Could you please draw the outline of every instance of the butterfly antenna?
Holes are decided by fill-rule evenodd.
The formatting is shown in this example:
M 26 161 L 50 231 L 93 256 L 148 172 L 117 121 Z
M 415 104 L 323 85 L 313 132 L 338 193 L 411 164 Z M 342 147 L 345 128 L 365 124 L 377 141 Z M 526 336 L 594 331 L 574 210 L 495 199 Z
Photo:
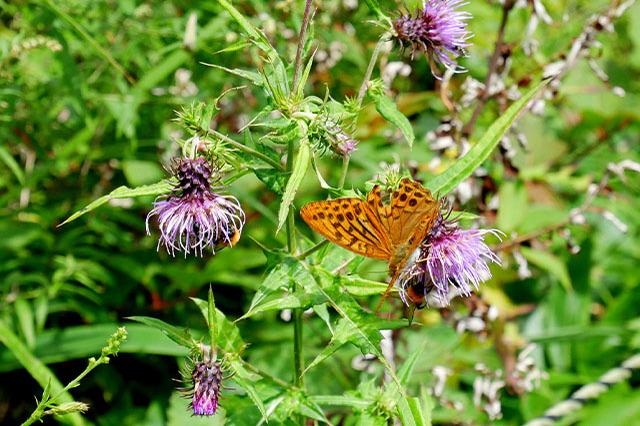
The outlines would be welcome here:
M 397 278 L 398 278 L 400 272 L 399 268 L 394 274 L 382 297 L 376 310 L 376 315 L 378 314 L 387 296 L 394 285 Z

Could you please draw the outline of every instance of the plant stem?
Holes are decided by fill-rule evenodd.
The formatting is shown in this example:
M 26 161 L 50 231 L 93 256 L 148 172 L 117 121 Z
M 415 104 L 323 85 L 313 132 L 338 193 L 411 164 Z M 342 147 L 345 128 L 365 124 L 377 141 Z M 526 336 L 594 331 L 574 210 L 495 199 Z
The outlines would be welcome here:
M 361 86 L 359 90 L 357 99 L 360 104 L 363 99 L 367 89 L 367 87 L 377 60 L 378 56 L 383 44 L 386 42 L 387 36 L 387 32 L 381 36 L 375 47 L 371 57 Z
M 300 75 L 300 69 L 302 58 L 302 53 L 304 46 L 304 42 L 307 28 L 309 21 L 309 16 L 312 4 L 312 0 L 307 0 L 306 2 L 304 14 L 299 36 L 296 55 L 292 85 L 292 92 L 295 93 L 298 82 Z
M 462 135 L 469 136 L 472 132 L 476 122 L 483 108 L 490 97 L 489 92 L 489 87 L 497 68 L 499 58 L 502 52 L 502 48 L 504 41 L 504 35 L 509 13 L 516 2 L 509 0 L 503 7 L 503 12 L 497 38 L 492 56 L 489 63 L 489 70 L 484 82 L 485 89 L 483 94 L 481 95 L 469 121 L 462 129 Z
M 284 171 L 283 166 L 277 161 L 245 145 L 238 142 L 215 130 L 210 129 L 205 131 L 215 136 L 235 148 L 245 152 L 260 159 L 280 171 Z
M 302 349 L 302 341 L 303 337 L 302 330 L 302 309 L 295 309 L 293 314 L 294 330 L 293 367 L 293 382 L 294 386 L 300 388 L 303 386 L 302 371 L 303 360 Z M 288 214 L 286 225 L 288 248 L 289 253 L 295 256 L 296 250 L 295 229 L 294 210 L 290 208 Z M 292 139 L 288 144 L 287 157 L 287 171 L 291 170 L 293 165 L 294 143 Z M 295 291 L 297 286 L 296 282 L 293 282 L 291 292 Z
M 346 154 L 343 158 L 343 162 L 342 166 L 341 175 L 339 180 L 337 189 L 339 190 L 343 189 L 346 178 L 347 173 L 350 160 L 350 157 Z
M 326 239 L 316 244 L 312 247 L 304 252 L 297 256 L 295 257 L 299 260 L 303 260 L 307 257 L 326 245 L 329 242 Z

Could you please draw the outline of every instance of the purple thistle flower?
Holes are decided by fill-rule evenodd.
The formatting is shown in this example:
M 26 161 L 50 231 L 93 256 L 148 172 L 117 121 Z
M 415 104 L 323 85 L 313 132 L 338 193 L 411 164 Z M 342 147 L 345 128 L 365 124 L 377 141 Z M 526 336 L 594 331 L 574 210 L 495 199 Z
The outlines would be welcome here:
M 223 372 L 227 370 L 221 367 L 221 363 L 214 361 L 200 361 L 194 362 L 192 359 L 193 367 L 190 372 L 187 370 L 183 370 L 183 379 L 180 381 L 184 383 L 188 386 L 179 391 L 184 397 L 190 399 L 189 409 L 193 410 L 193 415 L 211 415 L 215 414 L 219 406 L 220 389 L 224 388 L 222 381 L 230 377 L 223 377 Z M 188 368 L 189 364 L 184 367 Z
M 217 243 L 231 247 L 238 241 L 245 219 L 245 215 L 237 199 L 229 195 L 223 195 L 215 191 L 224 187 L 213 185 L 221 179 L 212 168 L 211 163 L 200 157 L 195 159 L 183 158 L 173 160 L 170 171 L 177 181 L 169 195 L 161 195 L 154 202 L 154 207 L 147 216 L 146 223 L 147 234 L 150 235 L 149 222 L 151 217 L 157 215 L 161 235 L 157 247 L 164 246 L 169 254 L 175 257 L 175 251 L 184 251 L 185 257 L 193 250 L 195 254 L 202 256 L 203 249 L 210 246 L 214 254 Z
M 333 135 L 332 149 L 338 154 L 343 157 L 350 157 L 356 149 L 358 142 L 351 137 L 348 133 L 342 130 L 339 126 L 336 126 L 328 131 Z
M 487 262 L 501 264 L 501 260 L 487 245 L 484 240 L 486 234 L 500 235 L 500 231 L 493 229 L 488 230 L 468 229 L 462 229 L 459 225 L 457 219 L 451 219 L 451 208 L 445 208 L 445 214 L 441 213 L 419 249 L 416 259 L 408 262 L 398 278 L 397 283 L 402 301 L 409 306 L 415 305 L 419 308 L 424 306 L 430 293 L 435 292 L 435 296 L 440 302 L 444 306 L 449 304 L 449 295 L 451 286 L 455 287 L 461 295 L 466 297 L 470 295 L 473 288 L 477 290 L 478 285 L 492 277 Z
M 465 48 L 472 45 L 466 41 L 473 36 L 467 29 L 467 20 L 473 17 L 469 12 L 460 11 L 456 9 L 469 4 L 463 0 L 423 0 L 422 8 L 417 9 L 413 15 L 408 11 L 398 13 L 393 21 L 393 25 L 395 32 L 395 39 L 399 41 L 402 46 L 406 43 L 411 47 L 411 58 L 413 59 L 416 51 L 421 51 L 454 72 L 465 72 L 466 70 L 455 62 L 455 57 L 460 56 L 467 57 Z

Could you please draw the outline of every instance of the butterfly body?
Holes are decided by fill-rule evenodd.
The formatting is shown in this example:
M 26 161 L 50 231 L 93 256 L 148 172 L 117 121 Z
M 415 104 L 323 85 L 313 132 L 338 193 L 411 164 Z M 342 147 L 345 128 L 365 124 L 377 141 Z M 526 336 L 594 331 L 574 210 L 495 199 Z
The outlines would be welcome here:
M 309 203 L 301 208 L 301 216 L 309 226 L 329 240 L 351 251 L 364 256 L 389 262 L 389 274 L 392 279 L 380 303 L 379 308 L 393 285 L 406 261 L 424 239 L 434 223 L 439 213 L 439 202 L 434 199 L 429 191 L 416 182 L 409 179 L 403 179 L 400 183 L 398 190 L 394 191 L 389 204 L 385 205 L 382 200 L 380 188 L 377 184 L 367 196 L 366 201 L 356 198 L 343 198 Z

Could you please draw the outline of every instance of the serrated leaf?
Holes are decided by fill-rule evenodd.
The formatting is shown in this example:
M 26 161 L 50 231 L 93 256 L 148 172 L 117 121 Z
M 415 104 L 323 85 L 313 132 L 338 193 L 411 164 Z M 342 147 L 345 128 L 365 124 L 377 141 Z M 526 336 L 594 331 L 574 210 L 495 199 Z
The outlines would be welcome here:
M 127 317 L 126 319 L 138 322 L 149 326 L 159 330 L 172 340 L 182 346 L 190 348 L 194 345 L 193 339 L 188 332 L 165 322 L 159 319 L 145 316 L 133 316 L 131 317 Z
M 229 363 L 234 374 L 233 380 L 246 391 L 249 396 L 259 410 L 265 421 L 268 421 L 268 416 L 262 400 L 252 383 L 252 376 L 246 369 L 240 360 L 232 359 Z
M 401 384 L 381 351 L 379 344 L 382 338 L 379 330 L 399 328 L 407 324 L 407 320 L 397 320 L 391 321 L 374 316 L 365 312 L 349 293 L 343 292 L 334 280 L 333 275 L 322 270 L 316 269 L 310 269 L 311 274 L 318 289 L 327 299 L 331 305 L 339 314 L 341 318 L 335 328 L 331 343 L 327 346 L 305 370 L 305 372 L 321 362 L 343 345 L 347 343 L 352 343 L 359 347 L 364 354 L 371 353 L 377 356 L 389 375 L 400 389 Z M 322 282 L 329 284 L 324 288 Z
M 320 294 L 316 291 L 314 296 L 314 291 L 313 278 L 303 266 L 300 260 L 290 256 L 281 257 L 281 260 L 269 273 L 260 285 L 253 298 L 250 306 L 248 310 L 240 319 L 245 319 L 260 312 L 278 308 L 279 305 L 281 309 L 286 307 L 293 308 L 308 306 L 313 299 L 318 303 L 322 303 L 324 300 Z M 297 283 L 302 287 L 302 291 L 290 294 L 283 298 L 272 299 L 270 296 L 283 291 L 290 289 L 293 282 Z
M 129 188 L 125 186 L 118 187 L 110 193 L 95 200 L 82 209 L 73 214 L 58 226 L 62 226 L 93 210 L 114 199 L 131 198 L 152 195 L 156 195 L 168 192 L 172 189 L 172 184 L 168 181 L 162 181 L 154 184 L 141 186 L 134 188 Z
M 368 93 L 374 98 L 376 109 L 384 119 L 393 124 L 400 129 L 409 146 L 412 147 L 415 137 L 412 126 L 406 116 L 399 111 L 396 104 L 390 99 L 383 94 Z
M 428 182 L 427 187 L 435 194 L 445 195 L 457 187 L 457 185 L 471 175 L 475 169 L 479 167 L 489 156 L 500 140 L 532 98 L 545 86 L 549 83 L 549 80 L 544 80 L 537 84 L 509 107 L 488 129 L 478 142 L 472 146 L 468 153 L 463 157 L 459 159 L 450 167 L 445 171 Z
M 521 253 L 527 260 L 527 261 L 543 270 L 547 271 L 556 277 L 567 292 L 572 292 L 573 290 L 567 266 L 563 261 L 553 254 L 546 251 L 536 250 L 522 245 L 520 248 Z
M 288 180 L 284 195 L 283 195 L 278 215 L 278 226 L 276 231 L 276 235 L 287 220 L 288 213 L 299 186 L 304 178 L 311 161 L 311 151 L 308 142 L 303 140 L 300 144 L 300 147 L 297 155 L 294 161 L 292 172 Z
M 285 190 L 287 178 L 287 174 L 276 170 L 270 169 L 253 169 L 254 174 L 273 192 L 278 195 L 283 195 Z

